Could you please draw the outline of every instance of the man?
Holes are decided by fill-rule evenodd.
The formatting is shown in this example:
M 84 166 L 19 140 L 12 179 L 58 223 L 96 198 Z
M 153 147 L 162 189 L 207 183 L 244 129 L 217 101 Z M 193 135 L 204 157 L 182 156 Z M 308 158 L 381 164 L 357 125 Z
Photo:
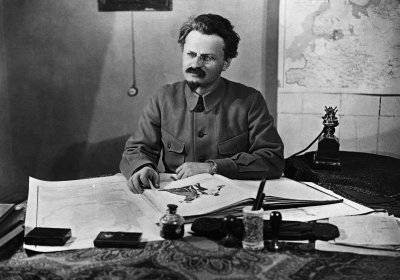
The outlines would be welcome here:
M 128 139 L 120 165 L 121 171 L 128 180 L 128 185 L 134 193 L 142 193 L 142 187 L 149 187 L 151 182 L 158 188 L 159 180 L 157 165 L 162 150 L 163 161 L 166 171 L 176 173 L 179 179 L 202 173 L 219 174 L 235 179 L 280 178 L 284 165 L 283 144 L 278 134 L 261 93 L 254 89 L 221 77 L 221 72 L 227 70 L 233 58 L 237 56 L 239 37 L 228 20 L 218 15 L 205 14 L 195 17 L 191 17 L 181 28 L 178 41 L 182 49 L 183 73 L 185 80 L 162 87 L 153 97 L 140 118 L 138 131 Z

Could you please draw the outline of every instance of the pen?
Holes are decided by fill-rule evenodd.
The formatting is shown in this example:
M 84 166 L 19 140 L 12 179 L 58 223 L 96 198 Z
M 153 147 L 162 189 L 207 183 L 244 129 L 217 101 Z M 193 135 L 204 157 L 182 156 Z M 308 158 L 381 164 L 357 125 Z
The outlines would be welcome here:
M 259 199 L 257 206 L 256 204 L 256 208 L 255 210 L 257 211 L 261 209 L 263 205 L 263 202 L 265 198 L 265 194 L 263 193 L 260 200 Z
M 259 187 L 255 201 L 253 205 L 252 210 L 259 210 L 262 203 L 262 196 L 264 192 L 264 187 L 266 183 L 266 178 L 264 177 L 261 182 Z M 257 208 L 258 206 L 259 208 Z

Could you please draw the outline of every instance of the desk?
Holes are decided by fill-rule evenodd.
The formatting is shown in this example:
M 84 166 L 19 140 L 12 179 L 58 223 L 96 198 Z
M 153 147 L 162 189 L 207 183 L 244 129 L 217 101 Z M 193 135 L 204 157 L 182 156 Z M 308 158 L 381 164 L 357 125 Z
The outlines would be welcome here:
M 215 242 L 200 238 L 189 237 L 178 241 L 169 241 L 149 242 L 144 249 L 88 249 L 28 256 L 20 247 L 15 253 L 0 262 L 0 279 L 128 279 L 222 279 L 226 278 L 249 279 L 399 279 L 400 271 L 400 258 L 356 255 L 348 253 L 320 252 L 313 249 L 313 244 L 287 244 L 282 252 L 272 253 L 266 250 L 255 252 L 238 249 L 225 248 Z M 361 198 L 372 196 L 380 198 L 379 208 L 385 208 L 388 204 L 395 211 L 400 208 L 399 196 L 394 195 L 399 192 L 400 185 L 393 186 L 386 180 L 387 185 L 383 187 L 374 185 L 375 180 L 382 180 L 371 175 L 371 170 L 379 170 L 379 176 L 384 176 L 387 171 L 396 172 L 400 169 L 400 160 L 373 155 L 341 152 L 342 170 L 334 173 L 322 170 L 311 170 L 317 173 L 319 184 L 338 192 L 342 195 L 351 199 L 358 193 L 364 194 Z M 292 160 L 307 163 L 312 154 L 305 154 Z M 366 164 L 366 157 L 370 163 L 370 170 L 365 165 L 355 169 L 347 163 Z M 372 199 L 373 203 L 366 206 L 375 206 Z M 385 166 L 387 163 L 393 167 Z M 355 175 L 351 176 L 353 170 Z
M 400 159 L 380 155 L 354 152 L 346 152 L 342 151 L 340 153 L 341 171 L 331 170 L 315 169 L 312 165 L 314 152 L 310 152 L 292 159 L 286 160 L 285 175 L 290 178 L 299 181 L 312 181 L 345 197 L 359 203 L 375 209 L 384 208 L 391 214 L 400 217 Z

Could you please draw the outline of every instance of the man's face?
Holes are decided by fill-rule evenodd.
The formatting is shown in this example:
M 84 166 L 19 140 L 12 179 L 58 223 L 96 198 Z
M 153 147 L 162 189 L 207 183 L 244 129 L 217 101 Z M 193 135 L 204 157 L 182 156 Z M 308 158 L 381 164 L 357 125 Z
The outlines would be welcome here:
M 194 90 L 198 88 L 206 88 L 212 85 L 219 77 L 222 71 L 226 69 L 229 65 L 230 60 L 226 61 L 224 59 L 224 50 L 223 52 L 224 43 L 223 39 L 216 35 L 206 35 L 196 31 L 191 31 L 187 36 L 185 42 L 182 55 L 183 69 L 183 73 L 185 78 Z

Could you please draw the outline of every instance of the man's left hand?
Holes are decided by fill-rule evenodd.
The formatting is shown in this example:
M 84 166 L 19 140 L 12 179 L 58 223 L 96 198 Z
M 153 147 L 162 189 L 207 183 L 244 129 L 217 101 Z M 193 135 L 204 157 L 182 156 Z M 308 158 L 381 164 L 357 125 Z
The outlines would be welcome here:
M 195 175 L 203 173 L 209 173 L 210 170 L 212 166 L 212 162 L 186 162 L 179 166 L 176 170 L 177 178 L 180 179 L 186 178 Z

